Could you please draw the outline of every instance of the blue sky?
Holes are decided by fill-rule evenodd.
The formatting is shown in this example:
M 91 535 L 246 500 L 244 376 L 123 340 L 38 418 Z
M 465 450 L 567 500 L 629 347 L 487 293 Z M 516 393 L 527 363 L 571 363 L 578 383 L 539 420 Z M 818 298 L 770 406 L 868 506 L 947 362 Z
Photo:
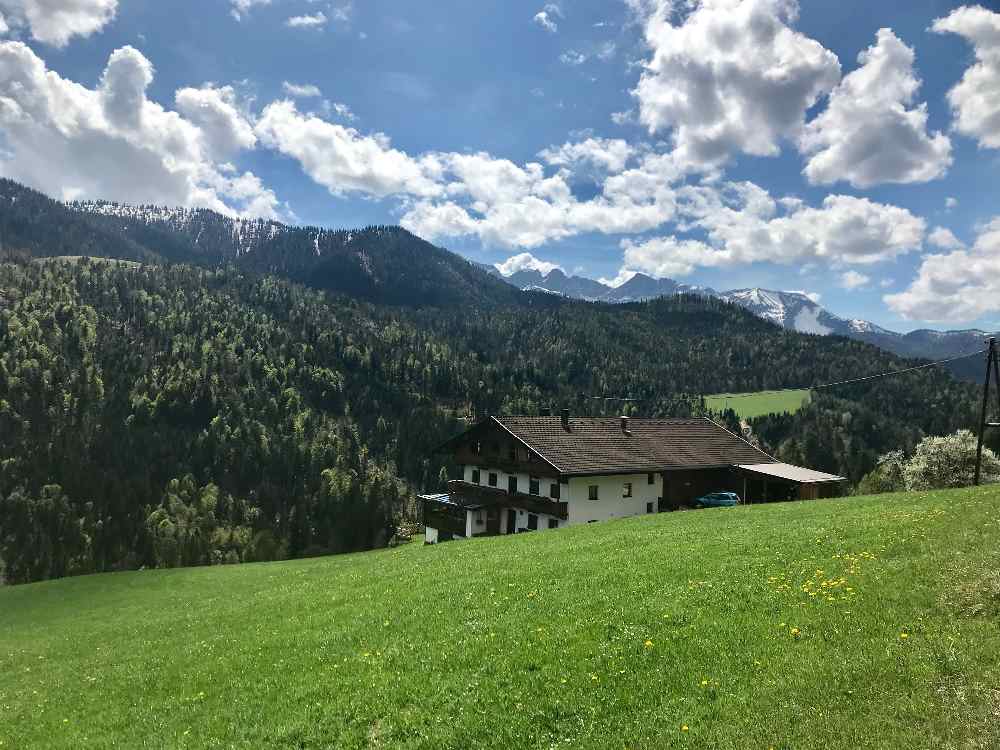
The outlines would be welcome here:
M 939 0 L 800 0 L 585 0 L 415 3 L 396 0 L 0 0 L 0 172 L 59 197 L 184 204 L 334 227 L 396 222 L 476 261 L 549 268 L 620 282 L 635 270 L 723 289 L 756 285 L 814 292 L 832 312 L 897 328 L 1000 327 L 1000 218 L 995 179 L 1000 164 L 1000 2 L 964 6 Z

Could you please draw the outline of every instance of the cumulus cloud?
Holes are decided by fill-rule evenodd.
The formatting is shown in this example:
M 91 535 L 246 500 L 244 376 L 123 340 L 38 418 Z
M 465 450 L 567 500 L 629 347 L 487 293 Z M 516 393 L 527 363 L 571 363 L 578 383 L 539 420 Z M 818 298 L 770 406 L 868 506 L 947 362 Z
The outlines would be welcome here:
M 282 90 L 290 96 L 298 98 L 317 98 L 322 96 L 322 92 L 316 85 L 310 84 L 296 84 L 286 81 L 282 83 Z
M 855 290 L 863 287 L 871 282 L 871 277 L 867 275 L 854 270 L 850 270 L 841 274 L 839 282 L 841 287 L 848 290 Z
M 285 21 L 285 25 L 291 28 L 309 28 L 316 29 L 321 28 L 327 24 L 328 20 L 327 16 L 321 11 L 314 14 L 310 14 L 294 16 L 289 18 Z
M 256 146 L 257 140 L 248 117 L 240 110 L 235 91 L 231 86 L 217 87 L 207 85 L 200 88 L 183 88 L 176 92 L 175 99 L 177 110 L 198 127 L 211 155 L 217 160 L 226 160 L 242 150 L 251 150 Z
M 961 249 L 965 247 L 964 243 L 959 240 L 949 229 L 942 227 L 936 227 L 928 236 L 927 240 L 932 245 L 941 249 L 948 250 L 952 250 Z
M 688 188 L 684 193 L 683 214 L 690 217 L 687 225 L 705 230 L 717 255 L 707 258 L 705 265 L 740 264 L 767 261 L 782 264 L 809 262 L 862 265 L 875 264 L 921 248 L 926 226 L 925 220 L 902 208 L 852 196 L 830 194 L 819 207 L 810 207 L 797 200 L 775 201 L 765 190 L 751 183 L 729 183 L 718 189 L 712 186 Z
M 889 29 L 882 28 L 877 35 L 877 42 L 858 56 L 860 67 L 845 77 L 830 95 L 827 109 L 808 124 L 799 142 L 800 149 L 811 156 L 803 172 L 811 183 L 823 185 L 845 180 L 856 187 L 866 188 L 883 183 L 905 183 L 924 182 L 943 176 L 952 162 L 950 139 L 939 132 L 927 133 L 927 104 L 908 109 L 921 83 L 914 73 L 914 52 Z
M 922 260 L 916 278 L 904 292 L 887 295 L 883 298 L 890 308 L 909 319 L 954 323 L 971 322 L 987 314 L 1000 312 L 1000 216 L 981 228 L 972 248 L 955 250 L 948 253 L 926 255 Z
M 145 93 L 154 76 L 153 65 L 136 49 L 127 46 L 113 52 L 96 88 L 91 89 L 64 78 L 50 69 L 30 48 L 19 42 L 0 42 L 0 133 L 9 158 L 0 161 L 0 174 L 65 199 L 96 197 L 122 201 L 204 207 L 222 212 L 276 216 L 278 201 L 253 173 L 241 174 L 226 162 L 219 162 L 220 154 L 233 154 L 250 141 L 245 122 L 236 123 L 235 105 L 226 89 L 183 90 L 179 98 L 194 120 L 148 99 Z M 225 142 L 226 129 L 234 141 Z
M 0 0 L 0 33 L 6 33 L 9 27 L 23 27 L 28 29 L 33 39 L 62 48 L 75 36 L 86 37 L 102 29 L 113 20 L 117 12 L 118 0 Z
M 682 188 L 677 191 L 678 227 L 683 231 L 703 231 L 708 241 L 680 240 L 672 236 L 653 238 L 640 243 L 623 240 L 623 270 L 640 270 L 655 276 L 685 276 L 698 268 L 727 267 L 762 262 L 790 265 L 817 262 L 833 266 L 872 264 L 920 249 L 925 231 L 925 221 L 904 209 L 850 196 L 828 195 L 820 207 L 810 207 L 797 200 L 775 201 L 765 190 L 751 183 L 727 183 L 719 187 L 708 185 Z
M 806 110 L 840 81 L 840 67 L 836 55 L 791 27 L 798 14 L 797 0 L 703 0 L 677 25 L 671 22 L 673 4 L 667 0 L 633 1 L 634 9 L 645 17 L 645 35 L 652 52 L 633 95 L 638 99 L 640 120 L 653 134 L 670 131 L 680 160 L 695 167 L 716 166 L 741 152 L 759 156 L 777 155 L 781 139 L 796 137 L 803 126 Z
M 976 62 L 966 70 L 960 82 L 948 92 L 948 99 L 955 118 L 954 127 L 958 132 L 976 139 L 982 148 L 1000 148 L 1000 13 L 992 12 L 980 6 L 962 6 L 945 18 L 937 19 L 930 29 L 938 33 L 952 33 L 960 35 L 973 45 Z
M 959 202 L 956 198 L 952 197 L 947 197 L 945 200 L 945 206 L 947 211 L 950 211 L 958 206 Z
M 264 110 L 256 126 L 256 135 L 263 144 L 297 160 L 310 177 L 336 195 L 356 192 L 376 197 L 396 195 L 434 196 L 442 193 L 444 188 L 436 182 L 441 169 L 433 155 L 416 159 L 392 147 L 388 138 L 382 134 L 362 135 L 355 129 L 328 122 L 315 115 L 300 113 L 291 100 L 272 102 Z
M 558 264 L 541 260 L 526 252 L 525 252 L 508 258 L 505 262 L 495 264 L 495 267 L 503 276 L 508 277 L 520 271 L 527 270 L 534 270 L 546 275 L 553 270 L 562 268 Z
M 586 140 L 573 143 L 566 143 L 558 147 L 550 147 L 540 152 L 538 156 L 551 166 L 573 167 L 580 164 L 587 164 L 609 173 L 618 173 L 625 169 L 627 162 L 635 153 L 635 148 L 622 139 L 587 138 Z
M 631 276 L 638 270 L 655 277 L 672 277 L 689 275 L 699 266 L 722 264 L 723 256 L 704 242 L 689 239 L 681 240 L 671 236 L 650 239 L 641 243 L 635 243 L 630 240 L 624 240 L 621 245 L 624 252 L 622 270 L 619 277 Z

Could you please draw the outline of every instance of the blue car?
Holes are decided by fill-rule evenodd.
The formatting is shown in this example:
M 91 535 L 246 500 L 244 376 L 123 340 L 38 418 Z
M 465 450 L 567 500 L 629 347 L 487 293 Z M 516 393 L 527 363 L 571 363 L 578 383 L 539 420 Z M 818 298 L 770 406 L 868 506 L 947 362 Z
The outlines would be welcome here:
M 730 492 L 714 492 L 695 499 L 695 508 L 724 507 L 733 507 L 737 505 L 741 502 L 739 497 L 736 493 Z

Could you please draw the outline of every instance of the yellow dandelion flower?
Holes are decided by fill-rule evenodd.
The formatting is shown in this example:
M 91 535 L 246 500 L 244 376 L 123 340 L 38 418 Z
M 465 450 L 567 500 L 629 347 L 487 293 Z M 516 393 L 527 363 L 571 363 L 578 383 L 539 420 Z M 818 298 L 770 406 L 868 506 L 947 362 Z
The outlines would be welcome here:
M 681 730 L 683 732 L 687 732 L 689 729 L 687 725 L 682 725 Z
M 701 682 L 701 686 L 705 686 L 708 685 L 708 681 L 707 679 L 703 679 Z
M 654 644 L 651 640 L 647 639 L 644 643 L 644 647 L 647 649 L 652 649 L 654 645 Z
M 906 639 L 910 636 L 909 635 L 907 632 L 904 632 L 900 633 L 900 638 L 905 640 Z
M 799 628 L 795 627 L 791 628 L 790 633 L 792 637 L 797 638 L 799 637 L 801 632 Z

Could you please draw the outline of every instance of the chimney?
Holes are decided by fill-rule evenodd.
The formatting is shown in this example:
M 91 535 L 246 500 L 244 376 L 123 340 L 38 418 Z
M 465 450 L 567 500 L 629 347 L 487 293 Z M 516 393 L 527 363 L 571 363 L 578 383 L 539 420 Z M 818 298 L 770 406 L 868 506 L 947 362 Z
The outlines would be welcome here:
M 569 422 L 570 414 L 569 409 L 562 409 L 561 414 L 561 423 L 564 430 L 569 430 Z
M 551 407 L 541 407 L 539 411 L 539 416 L 544 417 L 551 417 Z
M 622 415 L 620 419 L 621 421 L 621 429 L 624 434 L 629 435 L 631 434 L 629 430 L 629 417 L 626 415 Z

